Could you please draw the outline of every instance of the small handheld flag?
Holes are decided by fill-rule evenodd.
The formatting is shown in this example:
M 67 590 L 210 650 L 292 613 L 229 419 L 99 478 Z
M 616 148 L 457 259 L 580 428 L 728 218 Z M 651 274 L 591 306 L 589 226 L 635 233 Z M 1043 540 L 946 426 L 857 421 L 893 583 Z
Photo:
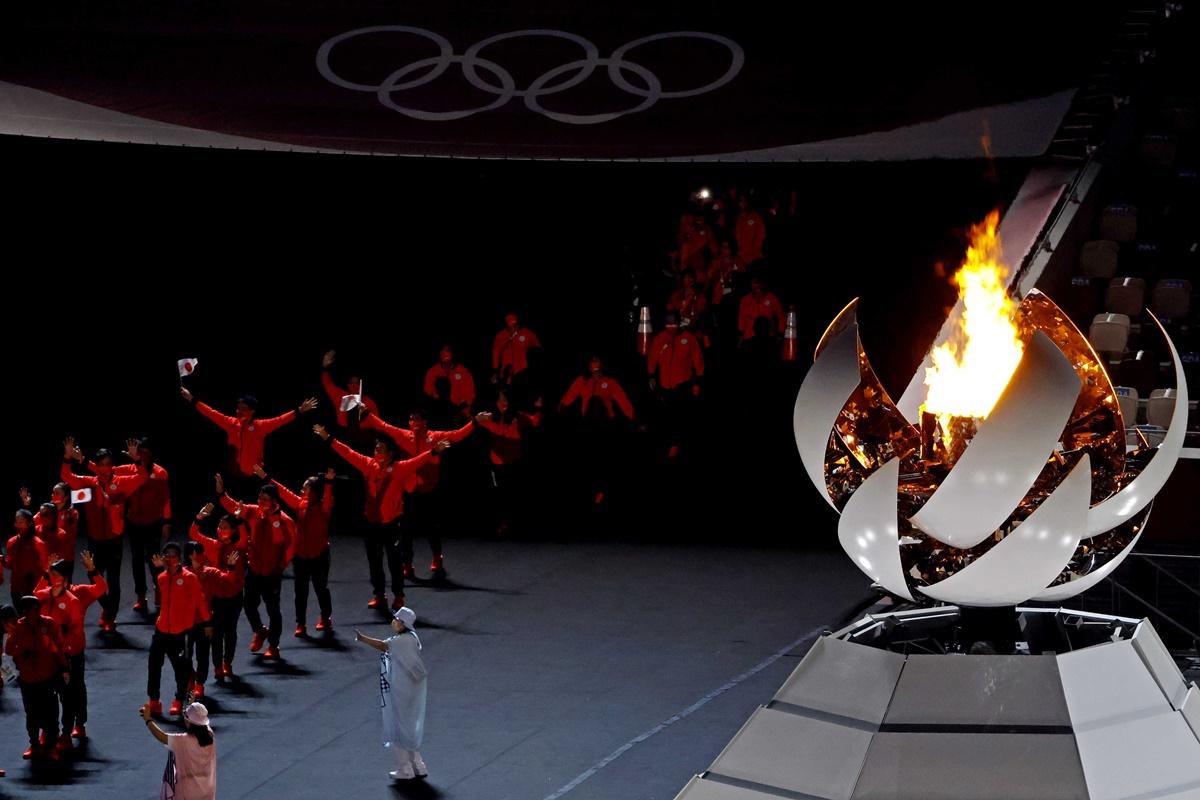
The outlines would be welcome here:
M 198 363 L 198 358 L 186 358 L 178 360 L 177 364 L 180 378 L 186 377 L 192 374 Z
M 92 499 L 92 488 L 83 488 L 74 490 L 71 495 L 72 504 L 78 504 L 90 502 Z

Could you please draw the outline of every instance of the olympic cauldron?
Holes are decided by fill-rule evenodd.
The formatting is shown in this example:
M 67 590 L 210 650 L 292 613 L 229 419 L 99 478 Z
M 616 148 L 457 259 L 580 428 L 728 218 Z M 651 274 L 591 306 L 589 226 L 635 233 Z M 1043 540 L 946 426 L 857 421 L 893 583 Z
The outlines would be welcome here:
M 1121 410 L 1108 375 L 1085 337 L 1046 295 L 1035 290 L 1017 305 L 1013 320 L 1024 347 L 1012 376 L 985 419 L 957 420 L 947 430 L 928 414 L 903 413 L 876 377 L 859 338 L 855 300 L 839 313 L 822 336 L 795 403 L 793 432 L 808 477 L 840 516 L 838 541 L 859 568 L 888 592 L 909 600 L 925 599 L 969 606 L 1008 606 L 1031 599 L 1057 602 L 1095 586 L 1121 563 L 1143 533 L 1154 497 L 1165 483 L 1182 449 L 1188 408 L 1187 387 L 1178 353 L 1156 318 L 1174 364 L 1177 398 L 1169 429 L 1157 447 L 1145 441 L 1128 453 Z

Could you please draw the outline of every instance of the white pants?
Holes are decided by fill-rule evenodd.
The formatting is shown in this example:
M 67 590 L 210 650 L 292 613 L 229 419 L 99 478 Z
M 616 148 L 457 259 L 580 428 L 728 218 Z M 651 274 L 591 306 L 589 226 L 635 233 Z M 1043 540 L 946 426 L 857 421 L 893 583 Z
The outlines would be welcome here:
M 394 779 L 403 780 L 427 776 L 427 767 L 419 752 L 400 748 L 393 748 L 396 753 L 399 768 L 389 774 Z

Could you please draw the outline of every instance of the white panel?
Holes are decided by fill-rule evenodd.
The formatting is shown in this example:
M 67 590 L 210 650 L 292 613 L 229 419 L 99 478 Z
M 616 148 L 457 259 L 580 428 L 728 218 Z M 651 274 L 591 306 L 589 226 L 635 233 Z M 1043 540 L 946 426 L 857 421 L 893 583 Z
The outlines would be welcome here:
M 1150 503 L 1168 479 L 1180 454 L 1185 437 L 1188 409 L 1188 397 L 1187 382 L 1177 350 L 1159 321 L 1152 313 L 1148 312 L 1158 327 L 1169 348 L 1174 366 L 1178 396 L 1174 412 L 1165 438 L 1145 468 L 1136 479 L 1123 489 L 1092 508 L 1088 516 L 1088 535 L 1093 536 L 1104 533 L 1120 525 L 1138 513 Z
M 994 532 L 1017 506 L 1053 452 L 1080 391 L 1080 381 L 1071 364 L 1044 333 L 1034 334 L 1009 384 L 950 473 L 923 508 L 911 519 L 914 524 L 931 537 L 957 548 L 974 547 Z
M 1077 732 L 1110 725 L 1123 720 L 1153 716 L 1173 710 L 1130 641 L 1119 641 L 1057 655 L 1059 672 L 1073 728 Z
M 1200 742 L 1194 736 L 1180 713 L 1169 711 L 1151 717 L 1127 721 L 1085 732 L 1076 731 L 1076 740 L 1091 800 L 1121 800 L 1125 798 L 1148 798 L 1162 795 L 1200 798 Z
M 701 776 L 697 776 L 677 795 L 676 800 L 779 800 L 781 795 L 767 793 L 737 786 L 733 786 L 706 779 Z
M 838 538 L 843 549 L 855 564 L 869 577 L 894 594 L 912 600 L 902 568 L 898 544 L 897 500 L 900 461 L 893 458 L 868 476 L 848 500 L 838 524 Z
M 1198 740 L 1200 740 L 1200 688 L 1194 683 L 1189 686 L 1188 691 L 1181 706 L 1181 713 L 1187 723 Z
M 1125 548 L 1112 559 L 1099 568 L 1083 576 L 1055 586 L 1049 587 L 1035 595 L 1032 599 L 1039 601 L 1057 602 L 1076 595 L 1089 589 L 1101 582 L 1119 566 L 1131 552 L 1145 529 L 1144 524 L 1142 530 L 1137 533 Z
M 883 721 L 905 662 L 905 655 L 874 647 L 854 644 L 827 635 L 818 639 L 773 699 L 784 703 L 859 720 L 877 725 Z
M 1146 667 L 1160 687 L 1174 709 L 1181 709 L 1188 690 L 1188 685 L 1174 660 L 1149 621 L 1145 620 L 1139 623 L 1131 640 L 1135 649 L 1145 663 Z
M 858 328 L 855 315 L 856 301 L 848 305 L 830 325 L 830 331 L 838 331 L 822 341 L 815 362 L 807 374 L 798 392 L 794 409 L 794 431 L 799 454 L 812 483 L 831 506 L 834 505 L 826 487 L 824 464 L 827 445 L 838 415 L 861 380 L 858 358 Z
M 1090 458 L 1085 454 L 1059 486 L 1023 523 L 980 558 L 951 576 L 931 586 L 919 588 L 922 593 L 943 602 L 976 606 L 999 606 L 1012 605 L 1029 599 L 1056 577 L 1073 554 L 1084 532 L 1091 491 Z

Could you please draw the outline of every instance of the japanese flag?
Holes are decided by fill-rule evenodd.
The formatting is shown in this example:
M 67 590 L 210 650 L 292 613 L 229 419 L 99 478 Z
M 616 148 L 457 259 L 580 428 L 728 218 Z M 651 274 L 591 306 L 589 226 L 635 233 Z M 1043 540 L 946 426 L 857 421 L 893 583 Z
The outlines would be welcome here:
M 177 361 L 179 376 L 182 378 L 191 375 L 198 364 L 198 359 L 194 358 L 184 358 Z
M 81 488 L 73 491 L 71 495 L 72 504 L 80 504 L 90 502 L 92 498 L 92 488 Z
M 361 405 L 361 394 L 356 395 L 346 395 L 341 398 L 339 407 L 342 412 L 348 412 Z

